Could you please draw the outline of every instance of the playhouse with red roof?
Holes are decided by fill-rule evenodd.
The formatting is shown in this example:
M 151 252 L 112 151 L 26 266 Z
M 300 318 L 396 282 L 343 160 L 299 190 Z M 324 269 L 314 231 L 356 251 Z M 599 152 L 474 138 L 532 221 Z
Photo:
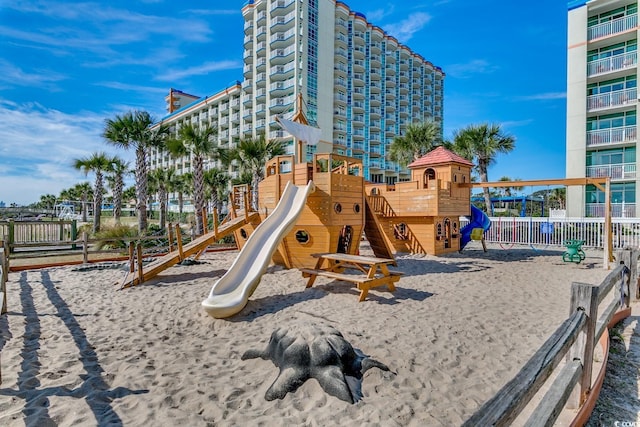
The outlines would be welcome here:
M 460 247 L 460 225 L 459 216 L 470 216 L 470 181 L 472 162 L 442 147 L 438 147 L 427 154 L 408 165 L 412 179 L 392 185 L 373 183 L 367 183 L 365 187 L 368 202 L 384 234 L 387 244 L 397 252 L 421 253 L 435 255 L 458 251 Z

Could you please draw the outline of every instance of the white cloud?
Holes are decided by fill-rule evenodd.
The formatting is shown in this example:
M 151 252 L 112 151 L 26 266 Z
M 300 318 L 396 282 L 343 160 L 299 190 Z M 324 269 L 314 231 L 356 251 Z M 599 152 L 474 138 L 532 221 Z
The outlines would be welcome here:
M 67 76 L 54 71 L 41 69 L 31 73 L 27 72 L 3 59 L 0 59 L 0 83 L 5 83 L 11 86 L 45 87 L 50 88 L 53 83 L 67 79 Z
M 546 92 L 548 93 L 543 93 L 525 96 L 521 97 L 521 99 L 526 100 L 549 100 L 566 99 L 566 92 Z
M 176 81 L 183 78 L 196 75 L 205 75 L 217 71 L 235 69 L 241 69 L 243 65 L 241 61 L 223 60 L 225 61 L 217 61 L 207 62 L 198 66 L 181 69 L 171 70 L 157 77 L 158 80 L 165 81 Z
M 393 34 L 400 42 L 405 43 L 411 39 L 415 33 L 419 32 L 431 20 L 431 16 L 429 14 L 422 12 L 415 12 L 403 21 L 397 23 L 386 25 L 384 29 L 390 34 Z
M 449 76 L 459 78 L 469 78 L 477 74 L 489 74 L 495 72 L 498 68 L 498 66 L 491 64 L 485 60 L 477 59 L 465 63 L 453 64 L 446 66 L 444 70 L 448 77 Z
M 0 178 L 0 200 L 25 204 L 37 201 L 42 194 L 49 193 L 58 194 L 62 189 L 67 188 L 87 179 L 83 174 L 72 167 L 73 159 L 87 156 L 96 151 L 104 151 L 112 155 L 116 154 L 127 160 L 131 160 L 133 153 L 123 152 L 106 144 L 101 136 L 105 118 L 110 116 L 87 112 L 69 114 L 46 108 L 38 104 L 18 104 L 0 99 L 0 166 L 3 172 Z
M 365 12 L 368 21 L 373 23 L 373 24 L 377 25 L 376 23 L 386 17 L 393 13 L 395 6 L 392 4 L 387 4 L 387 8 L 381 8 L 374 10 Z

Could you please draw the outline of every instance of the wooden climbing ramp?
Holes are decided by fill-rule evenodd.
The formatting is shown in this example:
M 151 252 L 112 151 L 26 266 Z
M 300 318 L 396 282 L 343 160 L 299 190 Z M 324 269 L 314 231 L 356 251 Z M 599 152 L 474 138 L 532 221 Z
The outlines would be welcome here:
M 170 267 L 177 264 L 190 256 L 198 254 L 204 251 L 207 247 L 244 226 L 259 216 L 256 212 L 252 212 L 247 215 L 240 216 L 222 224 L 218 227 L 217 232 L 212 231 L 197 238 L 182 247 L 182 251 L 178 250 L 170 252 L 149 264 L 144 266 L 142 275 L 139 271 L 130 271 L 120 284 L 122 288 L 131 287 L 149 280 Z

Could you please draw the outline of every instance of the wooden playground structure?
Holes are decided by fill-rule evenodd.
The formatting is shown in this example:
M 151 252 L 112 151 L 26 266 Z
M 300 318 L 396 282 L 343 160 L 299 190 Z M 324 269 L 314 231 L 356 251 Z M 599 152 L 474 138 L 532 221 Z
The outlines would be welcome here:
M 472 163 L 442 147 L 439 147 L 415 161 L 408 166 L 411 171 L 411 180 L 390 185 L 373 183 L 366 183 L 367 198 L 377 221 L 381 224 L 387 244 L 397 252 L 405 252 L 438 255 L 459 251 L 460 245 L 460 216 L 470 215 L 470 189 L 467 185 L 470 181 Z

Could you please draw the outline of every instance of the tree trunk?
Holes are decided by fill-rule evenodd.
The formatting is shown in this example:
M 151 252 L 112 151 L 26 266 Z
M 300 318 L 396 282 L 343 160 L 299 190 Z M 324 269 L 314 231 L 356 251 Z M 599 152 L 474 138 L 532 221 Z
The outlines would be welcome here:
M 100 231 L 101 212 L 102 198 L 103 185 L 102 180 L 102 175 L 100 171 L 96 171 L 95 185 L 94 192 L 94 207 L 93 230 L 94 235 Z
M 116 179 L 116 184 L 114 190 L 114 196 L 113 215 L 115 224 L 118 225 L 120 224 L 120 221 L 122 209 L 122 199 L 123 187 L 124 185 L 122 180 L 119 176 Z
M 137 203 L 138 225 L 139 234 L 146 231 L 148 222 L 147 221 L 147 176 L 146 153 L 144 147 L 138 146 L 136 150 L 136 189 Z
M 483 191 L 485 202 L 485 209 L 488 216 L 492 215 L 491 204 L 491 199 L 490 195 L 489 188 L 485 187 L 484 186 Z M 487 165 L 479 161 L 478 168 L 479 176 L 481 182 L 488 182 Z
M 167 199 L 167 192 L 165 188 L 161 185 L 159 191 L 159 198 L 160 210 L 159 217 L 160 229 L 164 231 L 166 223 L 167 207 L 166 201 Z
M 204 207 L 204 183 L 203 164 L 203 160 L 201 156 L 194 156 L 193 161 L 194 198 L 194 202 L 196 225 L 196 234 L 202 235 L 204 231 L 204 219 L 202 215 L 202 211 Z

